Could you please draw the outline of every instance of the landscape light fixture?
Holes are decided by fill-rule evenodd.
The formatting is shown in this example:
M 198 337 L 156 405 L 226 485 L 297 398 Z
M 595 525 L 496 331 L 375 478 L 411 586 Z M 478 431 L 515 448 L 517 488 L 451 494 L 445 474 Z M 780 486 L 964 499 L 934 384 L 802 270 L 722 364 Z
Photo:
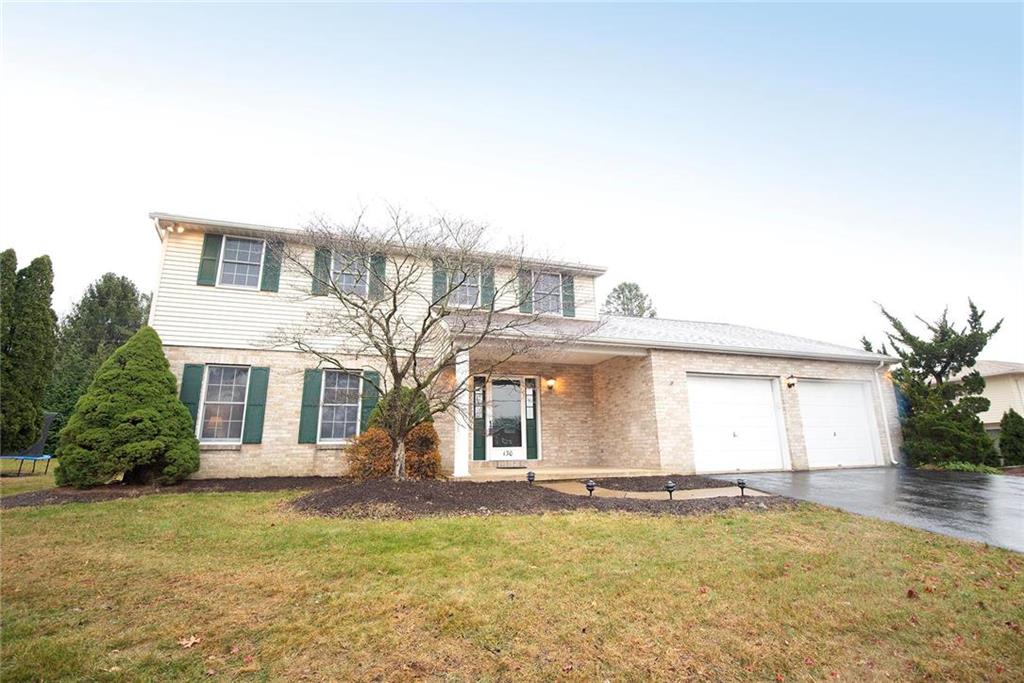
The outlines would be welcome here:
M 594 489 L 596 488 L 596 483 L 592 479 L 588 479 L 585 484 L 589 496 L 592 497 Z
M 528 471 L 527 476 L 528 483 L 531 485 L 534 483 L 536 477 L 535 472 L 531 471 Z
M 745 497 L 745 489 L 747 485 L 745 479 L 737 479 L 736 485 L 740 488 L 741 492 L 741 497 Z
M 676 490 L 677 486 L 675 482 L 669 479 L 664 488 L 668 493 L 670 501 L 673 499 L 673 492 Z

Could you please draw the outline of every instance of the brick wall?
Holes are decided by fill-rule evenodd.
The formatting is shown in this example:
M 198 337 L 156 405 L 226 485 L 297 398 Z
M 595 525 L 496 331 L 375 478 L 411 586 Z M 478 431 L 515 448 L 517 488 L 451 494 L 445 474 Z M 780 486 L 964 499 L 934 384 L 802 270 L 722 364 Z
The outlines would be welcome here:
M 661 468 L 682 473 L 693 472 L 693 445 L 686 380 L 687 372 L 764 376 L 778 380 L 789 456 L 795 469 L 807 468 L 798 391 L 785 386 L 785 377 L 870 381 L 882 460 L 888 459 L 888 448 L 882 433 L 882 410 L 887 414 L 894 447 L 899 448 L 900 436 L 895 398 L 890 383 L 884 379 L 882 396 L 878 396 L 872 365 L 695 352 L 654 350 L 644 357 L 618 357 L 592 366 L 537 362 L 506 364 L 500 374 L 538 377 L 541 460 L 533 465 L 538 468 L 603 466 L 626 468 Z M 270 367 L 270 378 L 262 444 L 232 446 L 203 446 L 198 477 L 341 475 L 348 468 L 344 447 L 297 443 L 304 370 L 314 365 L 307 355 L 295 352 L 168 346 L 164 349 L 179 383 L 185 363 L 224 363 Z M 446 471 L 453 471 L 454 418 L 442 414 L 434 421 L 441 440 L 442 465 Z M 374 360 L 352 357 L 351 367 L 374 367 Z M 471 472 L 492 468 L 495 464 L 471 461 Z M 546 389 L 546 379 L 555 378 L 554 390 Z
M 244 350 L 195 347 L 165 346 L 165 354 L 180 386 L 184 365 L 188 363 L 205 364 L 216 363 L 249 365 L 270 368 L 262 443 L 237 445 L 201 445 L 201 463 L 196 478 L 275 476 L 336 476 L 346 472 L 347 462 L 343 446 L 335 445 L 298 444 L 298 434 L 304 371 L 315 366 L 310 357 L 299 352 Z M 373 360 L 351 357 L 352 368 L 374 368 Z
M 794 469 L 808 469 L 797 389 L 786 387 L 785 380 L 791 374 L 799 379 L 857 380 L 870 382 L 870 392 L 875 413 L 879 451 L 884 462 L 888 460 L 888 448 L 883 431 L 882 410 L 887 414 L 894 449 L 898 449 L 901 438 L 895 398 L 889 379 L 883 379 L 883 391 L 880 397 L 874 382 L 875 366 L 862 364 L 683 351 L 652 350 L 651 355 L 654 400 L 662 467 L 687 473 L 693 472 L 693 439 L 689 417 L 689 407 L 686 384 L 686 372 L 774 377 L 779 384 L 785 433 L 790 458 Z

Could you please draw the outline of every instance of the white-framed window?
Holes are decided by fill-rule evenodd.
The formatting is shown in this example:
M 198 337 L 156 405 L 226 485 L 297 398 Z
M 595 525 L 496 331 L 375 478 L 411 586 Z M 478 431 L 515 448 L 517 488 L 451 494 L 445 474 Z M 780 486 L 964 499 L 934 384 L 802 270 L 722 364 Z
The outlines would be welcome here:
M 206 442 L 241 442 L 249 375 L 249 367 L 228 365 L 206 365 L 203 396 L 199 426 L 199 440 Z
M 560 273 L 553 273 L 539 272 L 535 277 L 533 295 L 533 308 L 536 313 L 545 313 L 562 314 L 562 277 Z
M 449 303 L 454 306 L 463 307 L 474 307 L 479 305 L 481 289 L 480 269 L 469 268 L 464 272 L 454 273 L 449 286 L 455 286 L 449 297 Z
M 366 257 L 336 252 L 332 255 L 331 276 L 336 287 L 341 291 L 367 297 L 369 280 L 367 261 Z
M 324 370 L 323 375 L 318 437 L 321 442 L 347 441 L 355 437 L 359 431 L 361 378 L 360 373 L 341 370 Z
M 220 285 L 236 287 L 253 288 L 258 288 L 264 253 L 265 245 L 265 240 L 241 238 L 225 236 L 221 254 L 220 272 L 218 281 Z

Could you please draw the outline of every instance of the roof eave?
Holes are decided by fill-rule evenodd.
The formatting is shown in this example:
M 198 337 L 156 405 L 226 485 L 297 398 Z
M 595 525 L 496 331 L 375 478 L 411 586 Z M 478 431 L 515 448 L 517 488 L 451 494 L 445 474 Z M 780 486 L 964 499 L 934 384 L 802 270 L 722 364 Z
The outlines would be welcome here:
M 149 216 L 157 225 L 168 224 L 181 224 L 201 228 L 211 228 L 215 230 L 233 231 L 243 236 L 272 235 L 301 241 L 306 232 L 300 230 L 255 224 L 194 217 L 152 211 Z M 523 258 L 523 264 L 532 268 L 545 268 L 568 271 L 576 274 L 595 277 L 606 273 L 606 268 L 590 264 L 535 258 Z

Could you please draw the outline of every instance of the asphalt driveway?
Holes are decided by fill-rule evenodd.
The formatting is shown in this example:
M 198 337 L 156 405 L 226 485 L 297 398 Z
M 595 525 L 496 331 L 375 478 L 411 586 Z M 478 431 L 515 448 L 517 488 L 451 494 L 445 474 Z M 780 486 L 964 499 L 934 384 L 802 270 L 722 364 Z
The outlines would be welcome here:
M 880 468 L 744 474 L 728 477 L 731 482 L 738 477 L 744 478 L 750 487 L 762 491 L 813 502 L 934 532 L 1024 552 L 1024 477 L 951 472 L 932 472 L 893 467 Z

